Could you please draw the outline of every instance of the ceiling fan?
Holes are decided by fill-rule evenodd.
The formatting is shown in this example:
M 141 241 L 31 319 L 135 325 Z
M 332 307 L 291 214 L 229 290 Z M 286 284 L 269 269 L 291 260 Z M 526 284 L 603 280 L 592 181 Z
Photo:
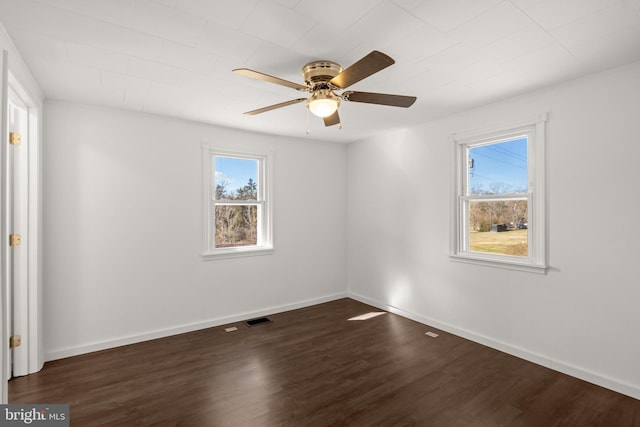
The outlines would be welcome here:
M 250 111 L 243 113 L 249 115 L 255 115 L 290 105 L 306 101 L 307 108 L 316 116 L 323 118 L 325 126 L 332 126 L 340 123 L 338 108 L 341 101 L 359 102 L 408 108 L 418 99 L 412 96 L 352 91 L 342 91 L 350 86 L 374 74 L 395 63 L 394 59 L 383 53 L 375 50 L 344 70 L 340 64 L 326 60 L 314 61 L 307 64 L 301 69 L 305 84 L 304 85 L 245 68 L 234 69 L 233 73 L 311 93 L 309 98 L 299 98 Z

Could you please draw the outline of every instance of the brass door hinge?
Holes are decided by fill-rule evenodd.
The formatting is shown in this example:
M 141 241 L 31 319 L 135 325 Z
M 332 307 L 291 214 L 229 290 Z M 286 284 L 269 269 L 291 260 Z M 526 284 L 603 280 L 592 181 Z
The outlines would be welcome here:
M 21 143 L 21 134 L 17 132 L 10 132 L 9 135 L 9 141 L 10 145 L 20 145 Z
M 9 341 L 9 345 L 10 349 L 13 349 L 17 347 L 21 346 L 21 335 L 14 335 L 10 337 Z
M 21 235 L 17 233 L 12 233 L 14 234 L 10 234 L 9 239 L 9 246 L 13 247 L 22 245 L 21 244 Z

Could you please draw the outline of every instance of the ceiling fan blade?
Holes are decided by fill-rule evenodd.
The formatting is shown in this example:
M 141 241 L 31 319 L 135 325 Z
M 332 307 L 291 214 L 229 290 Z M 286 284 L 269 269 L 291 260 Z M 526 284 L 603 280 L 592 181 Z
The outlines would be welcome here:
M 332 115 L 324 118 L 324 122 L 325 126 L 334 126 L 332 125 L 340 124 L 340 119 L 338 111 L 336 110 Z
M 383 105 L 401 107 L 407 108 L 414 104 L 417 99 L 415 96 L 407 96 L 399 95 L 364 92 L 349 91 L 342 94 L 342 98 L 348 101 Z
M 341 89 L 345 89 L 353 84 L 358 82 L 370 76 L 395 63 L 394 59 L 383 53 L 375 50 L 370 53 L 352 65 L 330 80 L 329 83 Z
M 244 68 L 241 68 L 232 70 L 233 73 L 260 80 L 292 88 L 297 90 L 304 91 L 308 90 L 307 86 L 286 80 L 266 74 L 252 70 Z
M 300 98 L 288 101 L 277 104 L 250 111 L 243 113 L 246 115 L 255 115 L 276 109 L 287 106 L 305 101 L 306 101 L 306 98 Z

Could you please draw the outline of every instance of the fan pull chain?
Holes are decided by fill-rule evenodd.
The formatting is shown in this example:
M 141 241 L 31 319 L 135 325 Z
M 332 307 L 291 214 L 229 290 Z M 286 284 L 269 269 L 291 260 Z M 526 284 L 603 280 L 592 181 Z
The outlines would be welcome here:
M 307 127 L 306 134 L 308 135 L 310 134 L 309 121 L 309 110 L 310 109 L 306 108 L 306 123 Z

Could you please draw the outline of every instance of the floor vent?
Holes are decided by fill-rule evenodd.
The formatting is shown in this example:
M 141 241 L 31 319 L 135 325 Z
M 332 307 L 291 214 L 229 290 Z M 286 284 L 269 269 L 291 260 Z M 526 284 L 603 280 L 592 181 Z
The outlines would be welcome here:
M 265 317 L 262 317 L 258 318 L 247 320 L 243 322 L 245 325 L 250 327 L 266 323 L 272 322 L 269 318 Z

